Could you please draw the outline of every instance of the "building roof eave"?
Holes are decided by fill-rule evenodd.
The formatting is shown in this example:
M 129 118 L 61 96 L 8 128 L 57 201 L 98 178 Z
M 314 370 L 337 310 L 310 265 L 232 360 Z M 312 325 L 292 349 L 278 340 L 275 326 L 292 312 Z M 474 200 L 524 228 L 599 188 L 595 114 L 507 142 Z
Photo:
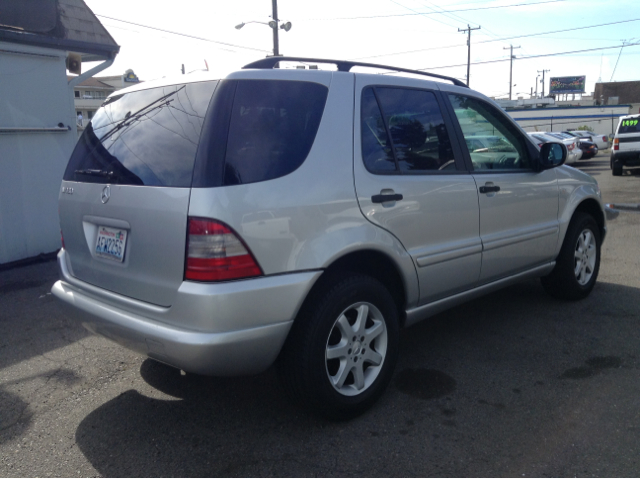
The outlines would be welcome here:
M 120 45 L 110 45 L 58 38 L 54 38 L 49 36 L 23 32 L 19 32 L 0 29 L 0 41 L 15 43 L 80 53 L 84 61 L 102 61 L 108 59 L 113 59 L 119 53 Z

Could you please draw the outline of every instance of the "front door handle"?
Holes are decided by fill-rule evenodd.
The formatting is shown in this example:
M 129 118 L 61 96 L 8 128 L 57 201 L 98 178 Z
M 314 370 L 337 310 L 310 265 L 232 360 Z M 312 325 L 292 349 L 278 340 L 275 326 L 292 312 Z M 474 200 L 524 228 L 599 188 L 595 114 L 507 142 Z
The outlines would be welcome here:
M 382 194 L 373 195 L 370 200 L 374 203 L 379 203 L 392 202 L 399 201 L 403 199 L 403 195 L 401 194 L 392 193 L 384 194 L 380 193 Z
M 479 192 L 482 193 L 489 193 L 496 192 L 500 191 L 500 187 L 495 185 L 487 185 L 483 186 L 479 186 Z

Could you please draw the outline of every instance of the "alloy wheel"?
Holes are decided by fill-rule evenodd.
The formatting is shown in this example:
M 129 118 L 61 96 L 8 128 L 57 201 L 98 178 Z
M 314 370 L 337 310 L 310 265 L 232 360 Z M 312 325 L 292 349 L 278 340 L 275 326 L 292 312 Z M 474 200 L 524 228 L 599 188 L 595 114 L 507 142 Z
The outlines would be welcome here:
M 579 236 L 576 244 L 574 256 L 575 261 L 574 272 L 576 278 L 579 284 L 583 286 L 589 282 L 595 270 L 597 254 L 596 240 L 593 232 L 589 229 L 585 229 Z
M 359 302 L 350 306 L 343 311 L 336 320 L 330 332 L 326 347 L 325 359 L 326 363 L 326 371 L 331 384 L 336 391 L 345 396 L 354 396 L 360 394 L 369 388 L 380 374 L 387 352 L 388 334 L 384 317 L 378 308 L 369 302 Z

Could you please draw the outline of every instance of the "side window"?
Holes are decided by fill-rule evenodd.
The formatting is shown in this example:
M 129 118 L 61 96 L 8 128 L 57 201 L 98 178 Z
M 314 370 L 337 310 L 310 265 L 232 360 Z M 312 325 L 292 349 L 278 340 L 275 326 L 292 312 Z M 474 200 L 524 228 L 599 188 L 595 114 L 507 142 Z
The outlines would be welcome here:
M 225 161 L 224 180 L 225 185 L 245 184 L 259 182 L 284 176 L 294 171 L 304 162 L 312 147 L 323 114 L 328 93 L 327 87 L 318 83 L 294 81 L 256 80 L 238 81 L 230 117 Z
M 374 173 L 421 173 L 445 170 L 455 170 L 454 156 L 446 127 L 436 98 L 433 92 L 412 89 L 383 87 L 370 87 L 363 90 L 362 105 L 362 140 L 363 160 L 368 170 Z
M 465 139 L 465 143 L 469 151 L 474 171 L 497 170 L 519 170 L 531 168 L 531 162 L 526 145 L 523 140 L 520 132 L 506 121 L 503 114 L 490 105 L 480 100 L 455 94 L 448 94 Z
M 363 160 L 367 169 L 374 173 L 394 172 L 398 170 L 382 115 L 375 96 L 373 88 L 366 88 L 363 93 L 362 100 L 362 116 L 361 120 L 362 150 Z

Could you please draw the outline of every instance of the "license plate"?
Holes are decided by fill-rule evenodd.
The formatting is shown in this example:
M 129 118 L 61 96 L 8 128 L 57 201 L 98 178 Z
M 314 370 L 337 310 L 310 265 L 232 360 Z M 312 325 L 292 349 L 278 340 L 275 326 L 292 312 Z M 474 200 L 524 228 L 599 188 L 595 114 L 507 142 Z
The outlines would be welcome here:
M 97 256 L 119 262 L 123 262 L 127 236 L 127 230 L 102 226 L 98 226 L 98 234 L 95 248 L 95 252 Z

